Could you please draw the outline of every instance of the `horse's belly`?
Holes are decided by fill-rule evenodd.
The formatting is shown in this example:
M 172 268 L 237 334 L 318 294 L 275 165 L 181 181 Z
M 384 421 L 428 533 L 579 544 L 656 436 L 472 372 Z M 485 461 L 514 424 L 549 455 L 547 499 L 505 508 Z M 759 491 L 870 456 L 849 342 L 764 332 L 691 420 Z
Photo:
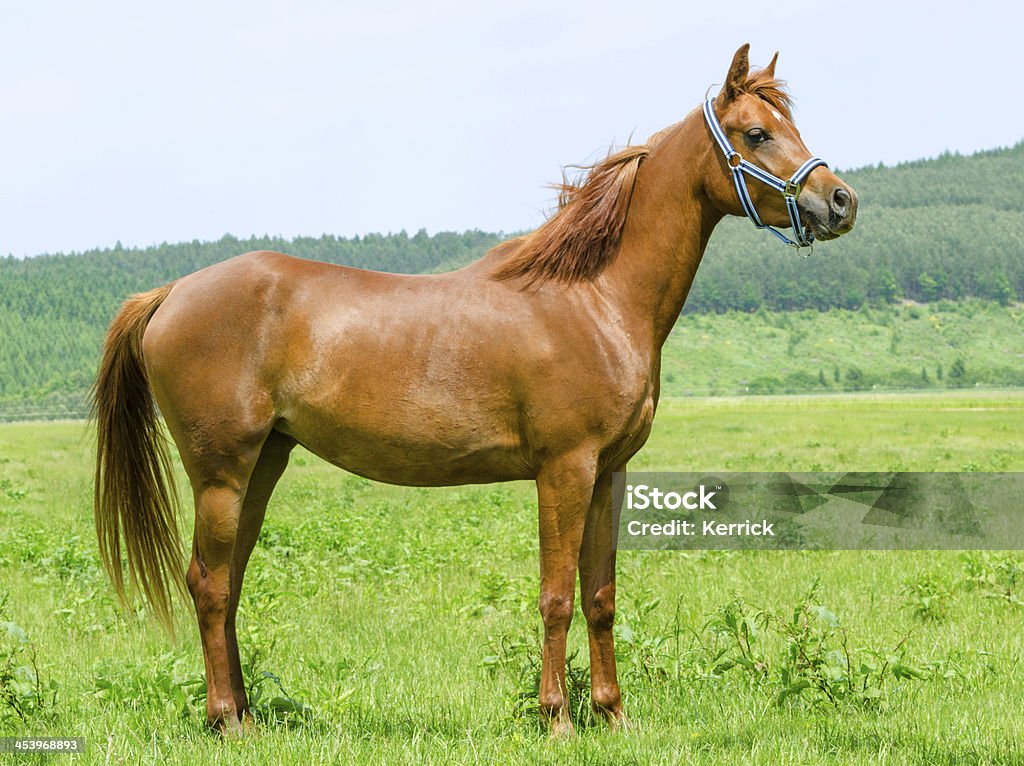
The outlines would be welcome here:
M 532 478 L 534 473 L 518 439 L 510 433 L 502 437 L 502 429 L 460 428 L 444 423 L 430 423 L 430 415 L 424 415 L 419 424 L 402 427 L 398 418 L 372 425 L 356 422 L 336 422 L 324 416 L 280 422 L 277 428 L 295 439 L 307 449 L 327 461 L 352 473 L 386 483 L 415 486 L 437 486 L 495 482 Z

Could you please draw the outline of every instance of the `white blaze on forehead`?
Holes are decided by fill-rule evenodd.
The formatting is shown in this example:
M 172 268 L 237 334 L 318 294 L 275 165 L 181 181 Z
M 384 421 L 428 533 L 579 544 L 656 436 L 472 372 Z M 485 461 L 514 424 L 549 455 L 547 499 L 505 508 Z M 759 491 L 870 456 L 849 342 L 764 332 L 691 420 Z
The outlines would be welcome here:
M 772 114 L 777 120 L 781 122 L 782 121 L 782 117 L 780 113 L 776 110 L 775 109 L 771 109 Z

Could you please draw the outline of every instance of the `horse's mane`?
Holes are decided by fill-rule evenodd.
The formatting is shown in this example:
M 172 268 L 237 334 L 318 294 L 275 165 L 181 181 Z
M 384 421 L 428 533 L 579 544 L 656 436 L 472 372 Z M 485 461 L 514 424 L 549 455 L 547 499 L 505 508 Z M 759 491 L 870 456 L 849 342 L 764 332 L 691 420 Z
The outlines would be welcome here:
M 494 275 L 497 279 L 525 278 L 530 285 L 548 281 L 573 282 L 592 279 L 598 275 L 617 253 L 639 166 L 651 151 L 648 144 L 627 147 L 590 166 L 577 166 L 582 172 L 579 177 L 572 179 L 563 174 L 563 182 L 554 186 L 559 192 L 558 209 L 543 225 L 518 241 L 519 246 L 509 258 L 502 263 Z
M 550 280 L 566 283 L 590 280 L 596 277 L 617 255 L 639 167 L 655 146 L 674 130 L 674 125 L 651 136 L 645 144 L 628 146 L 589 166 L 572 166 L 583 172 L 573 180 L 563 175 L 563 182 L 553 186 L 559 191 L 558 209 L 538 229 L 507 244 L 517 245 L 492 274 L 495 279 L 504 280 L 522 277 L 529 286 L 541 284 Z M 791 102 L 782 82 L 765 70 L 756 70 L 748 76 L 741 91 L 761 98 L 790 118 Z

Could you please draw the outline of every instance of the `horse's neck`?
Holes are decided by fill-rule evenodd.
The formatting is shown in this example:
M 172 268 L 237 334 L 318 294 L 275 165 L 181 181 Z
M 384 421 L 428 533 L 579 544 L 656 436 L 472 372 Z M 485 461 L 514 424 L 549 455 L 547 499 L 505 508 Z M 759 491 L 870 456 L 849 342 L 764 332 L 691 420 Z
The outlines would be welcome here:
M 623 316 L 628 317 L 639 339 L 649 340 L 653 352 L 658 352 L 678 318 L 712 231 L 723 215 L 709 203 L 701 188 L 700 166 L 707 139 L 701 122 L 692 115 L 655 147 L 640 168 L 618 255 L 602 275 Z

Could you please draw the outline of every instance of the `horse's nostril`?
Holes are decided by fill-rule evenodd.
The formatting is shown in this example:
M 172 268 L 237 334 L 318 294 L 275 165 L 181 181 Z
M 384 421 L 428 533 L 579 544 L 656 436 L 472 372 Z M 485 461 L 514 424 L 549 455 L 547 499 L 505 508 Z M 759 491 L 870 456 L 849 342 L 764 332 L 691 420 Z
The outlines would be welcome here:
M 834 191 L 832 197 L 832 206 L 834 211 L 838 214 L 843 214 L 851 201 L 850 193 L 841 187 L 837 187 Z

